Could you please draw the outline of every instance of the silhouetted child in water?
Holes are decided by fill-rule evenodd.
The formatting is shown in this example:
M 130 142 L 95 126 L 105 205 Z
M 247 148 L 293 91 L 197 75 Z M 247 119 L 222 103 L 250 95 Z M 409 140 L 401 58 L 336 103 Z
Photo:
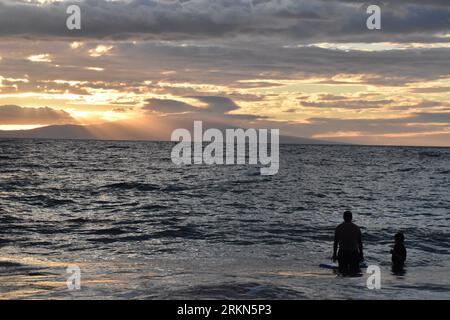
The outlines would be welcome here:
M 400 273 L 404 272 L 404 266 L 406 259 L 407 253 L 406 249 L 404 245 L 404 240 L 405 238 L 403 233 L 399 232 L 395 235 L 395 243 L 394 247 L 391 251 L 392 257 L 392 269 L 394 273 Z

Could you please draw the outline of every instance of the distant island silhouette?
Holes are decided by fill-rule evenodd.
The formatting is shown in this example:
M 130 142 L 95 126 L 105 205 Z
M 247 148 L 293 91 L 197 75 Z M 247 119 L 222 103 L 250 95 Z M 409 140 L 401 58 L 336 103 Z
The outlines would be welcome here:
M 148 128 L 133 127 L 123 124 L 121 121 L 90 125 L 74 125 L 70 124 L 64 125 L 52 125 L 26 130 L 0 130 L 0 138 L 14 138 L 59 139 L 102 140 L 127 140 L 170 141 L 171 130 L 162 131 L 152 130 Z M 339 144 L 348 144 L 339 142 L 299 137 L 280 135 L 280 143 L 288 144 L 317 144 L 322 145 L 330 144 L 334 145 Z M 227 127 L 222 124 L 215 124 L 211 123 L 208 127 L 214 127 L 224 131 L 227 128 L 235 128 L 232 126 Z M 184 127 L 189 129 L 189 125 Z

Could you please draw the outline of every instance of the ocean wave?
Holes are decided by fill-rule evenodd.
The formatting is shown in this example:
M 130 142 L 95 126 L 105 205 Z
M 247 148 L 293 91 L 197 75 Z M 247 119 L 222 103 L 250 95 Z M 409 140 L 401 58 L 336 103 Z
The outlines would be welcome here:
M 199 231 L 198 231 L 196 227 L 192 226 L 178 226 L 178 227 L 157 232 L 153 234 L 155 238 L 174 238 L 195 239 L 207 239 L 206 235 Z
M 189 299 L 256 299 L 297 299 L 306 298 L 305 293 L 282 286 L 278 286 L 267 283 L 249 282 L 243 283 L 225 282 L 212 285 L 199 285 L 184 289 L 179 289 L 171 292 L 171 298 L 178 299 L 184 299 L 189 297 Z
M 12 197 L 17 200 L 34 206 L 53 207 L 71 204 L 75 203 L 76 202 L 70 199 L 59 199 L 55 198 L 45 195 L 35 195 L 33 196 L 16 196 Z
M 105 229 L 98 229 L 85 231 L 85 233 L 91 234 L 104 235 L 119 235 L 123 234 L 128 233 L 133 230 L 124 230 L 120 228 L 109 228 Z
M 443 156 L 444 154 L 438 151 L 422 151 L 424 152 L 419 152 L 419 157 L 431 157 L 435 158 Z
M 136 211 L 134 210 L 141 211 L 148 211 L 163 210 L 171 208 L 165 205 L 157 204 L 145 204 L 129 210 L 132 211 Z
M 111 189 L 128 190 L 149 191 L 159 190 L 161 188 L 157 185 L 148 183 L 130 182 L 121 182 L 117 183 L 114 183 L 101 186 L 100 189 Z
M 160 190 L 164 192 L 176 192 L 185 191 L 187 188 L 185 186 L 175 185 L 169 185 L 162 187 Z
M 342 220 L 342 212 L 348 208 L 353 211 L 355 220 L 362 230 L 367 259 L 388 267 L 395 233 L 401 229 L 406 237 L 408 273 L 413 276 L 417 266 L 430 267 L 448 265 L 449 250 L 448 213 L 448 176 L 450 164 L 449 149 L 437 149 L 322 146 L 281 146 L 282 167 L 277 175 L 269 178 L 261 176 L 257 168 L 230 166 L 174 166 L 170 160 L 170 145 L 137 142 L 128 148 L 106 148 L 122 144 L 113 142 L 53 141 L 39 145 L 18 140 L 10 144 L 6 156 L 21 159 L 19 164 L 8 160 L 8 173 L 1 173 L 0 192 L 0 245 L 3 253 L 7 250 L 35 254 L 66 261 L 130 261 L 147 264 L 147 258 L 153 258 L 168 261 L 186 258 L 188 262 L 170 269 L 185 268 L 194 257 L 198 257 L 208 271 L 221 269 L 225 260 L 244 266 L 253 259 L 268 258 L 274 264 L 284 261 L 296 268 L 313 268 L 328 258 L 332 250 L 334 229 Z M 226 297 L 303 297 L 302 289 L 292 290 L 274 277 L 264 277 L 262 281 L 248 282 L 225 282 L 215 276 L 205 281 L 206 285 L 179 290 L 171 296 Z M 182 279 L 203 279 L 201 274 L 182 273 Z M 247 279 L 255 274 L 238 271 L 236 276 Z M 22 168 L 21 164 L 36 163 L 36 168 Z M 421 152 L 440 155 L 418 157 Z M 327 285 L 317 285 L 323 290 Z

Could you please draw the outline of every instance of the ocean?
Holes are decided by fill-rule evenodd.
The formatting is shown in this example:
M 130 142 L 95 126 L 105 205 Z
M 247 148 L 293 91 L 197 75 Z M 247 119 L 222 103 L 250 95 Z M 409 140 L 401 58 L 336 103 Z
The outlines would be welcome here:
M 176 166 L 171 162 L 170 152 L 174 144 L 169 142 L 148 142 L 9 139 L 0 141 L 0 298 L 48 299 L 391 299 L 450 299 L 450 196 L 450 148 L 388 147 L 340 145 L 280 145 L 280 171 L 275 176 L 261 176 L 258 165 L 200 165 Z M 333 271 L 319 268 L 318 264 L 331 262 L 334 227 L 341 223 L 344 210 L 351 210 L 356 224 L 362 228 L 366 262 L 381 268 L 381 289 L 370 290 L 366 284 L 369 274 L 353 278 L 336 276 Z M 404 231 L 408 253 L 405 275 L 394 275 L 390 270 L 390 251 L 396 231 Z M 69 290 L 66 283 L 68 266 L 78 266 L 81 271 L 81 289 Z

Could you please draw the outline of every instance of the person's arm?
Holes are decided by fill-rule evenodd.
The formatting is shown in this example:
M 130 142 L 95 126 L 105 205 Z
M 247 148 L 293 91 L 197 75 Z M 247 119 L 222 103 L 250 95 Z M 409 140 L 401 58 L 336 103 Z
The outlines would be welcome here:
M 358 245 L 360 254 L 360 258 L 362 262 L 364 259 L 363 249 L 362 238 L 361 230 L 359 228 Z
M 332 259 L 334 263 L 337 259 L 338 240 L 337 230 L 335 230 L 334 240 L 333 251 L 333 255 Z
M 394 260 L 398 260 L 402 259 L 402 256 L 401 249 L 398 244 L 395 244 L 393 250 L 391 251 L 392 255 L 392 257 Z
M 402 247 L 401 254 L 401 258 L 404 263 L 406 261 L 407 253 L 406 249 L 403 245 Z

